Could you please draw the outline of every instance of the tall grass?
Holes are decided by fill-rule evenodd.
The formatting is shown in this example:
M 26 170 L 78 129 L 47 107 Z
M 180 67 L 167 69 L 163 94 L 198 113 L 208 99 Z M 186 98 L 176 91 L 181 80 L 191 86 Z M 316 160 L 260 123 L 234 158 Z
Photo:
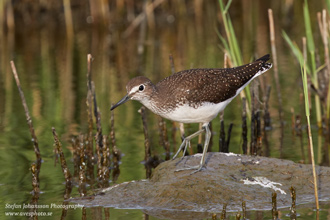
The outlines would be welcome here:
M 315 47 L 314 43 L 312 27 L 311 26 L 308 4 L 307 0 L 305 0 L 304 6 L 303 9 L 305 28 L 306 32 L 307 45 L 308 51 L 310 55 L 311 71 L 311 76 L 315 89 L 319 89 L 318 83 L 318 79 L 316 67 L 315 52 Z M 315 97 L 315 101 L 316 113 L 317 122 L 319 129 L 322 125 L 322 121 L 321 110 L 320 98 L 316 93 Z
M 307 64 L 304 60 L 304 56 L 300 49 L 294 41 L 293 42 L 284 30 L 283 32 L 283 36 L 288 45 L 300 64 L 300 66 L 305 66 L 305 69 L 310 78 L 314 88 L 318 92 L 319 86 L 318 72 L 322 69 L 323 65 L 317 69 L 316 64 L 316 59 L 314 39 L 308 6 L 307 0 L 305 0 L 303 8 L 304 21 L 305 27 L 307 47 L 308 52 L 307 55 Z M 317 124 L 320 129 L 322 126 L 322 112 L 320 98 L 319 94 L 315 92 L 315 109 Z M 330 109 L 329 107 L 326 107 L 326 111 L 327 113 Z
M 309 12 L 307 0 L 304 1 L 303 11 L 305 30 L 306 37 L 303 37 L 303 52 L 294 41 L 293 42 L 284 30 L 282 33 L 284 38 L 291 50 L 294 55 L 297 59 L 300 65 L 301 69 L 302 78 L 304 95 L 306 117 L 307 121 L 308 135 L 308 140 L 313 172 L 315 200 L 316 205 L 316 209 L 319 210 L 319 206 L 317 184 L 317 180 L 315 168 L 314 153 L 312 137 L 310 125 L 310 106 L 308 90 L 308 83 L 307 78 L 309 77 L 311 81 L 313 87 L 316 92 L 314 96 L 315 104 L 315 109 L 317 124 L 320 129 L 322 126 L 322 107 L 320 98 L 323 96 L 319 90 L 319 85 L 318 72 L 325 66 L 323 65 L 317 68 L 316 63 L 316 51 L 315 47 L 313 34 L 311 21 Z M 325 34 L 328 30 L 324 30 L 326 26 L 324 21 L 323 25 L 319 22 L 320 29 L 323 39 L 323 43 L 328 47 L 327 40 L 324 38 L 329 35 Z M 329 100 L 325 100 L 323 112 L 329 117 L 329 109 L 330 102 Z M 327 0 L 328 6 L 330 10 L 330 0 Z M 327 55 L 325 55 L 325 59 L 327 59 Z M 329 81 L 328 83 L 328 87 L 329 88 Z M 327 51 L 327 47 L 325 51 Z
M 228 13 L 228 10 L 233 0 L 229 0 L 226 6 L 224 6 L 223 1 L 224 0 L 219 0 L 220 9 L 226 33 L 227 38 L 227 42 L 226 39 L 220 34 L 219 33 L 219 37 L 223 44 L 230 58 L 234 65 L 241 65 L 243 64 L 242 60 L 242 56 L 238 42 L 235 33 L 230 17 Z
M 306 65 L 305 61 L 302 67 L 301 65 L 301 70 L 303 85 L 304 94 L 305 108 L 307 122 L 308 134 L 308 140 L 310 151 L 312 163 L 313 176 L 314 182 L 314 191 L 315 195 L 316 209 L 319 210 L 318 192 L 317 188 L 318 188 L 315 166 L 314 156 L 314 152 L 312 138 L 311 130 L 310 125 L 310 109 L 308 97 L 309 97 L 308 92 L 308 86 L 306 69 Z

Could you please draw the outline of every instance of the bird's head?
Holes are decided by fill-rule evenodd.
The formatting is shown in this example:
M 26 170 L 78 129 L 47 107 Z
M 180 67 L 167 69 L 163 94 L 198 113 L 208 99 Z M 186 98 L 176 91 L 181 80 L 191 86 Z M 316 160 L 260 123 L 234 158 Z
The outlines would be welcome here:
M 123 97 L 120 101 L 111 107 L 111 111 L 117 107 L 122 104 L 123 104 L 129 100 L 135 100 L 139 101 L 143 104 L 147 102 L 149 100 L 152 93 L 154 89 L 154 86 L 152 82 L 146 77 L 142 76 L 138 76 L 130 80 L 126 85 L 127 95 Z

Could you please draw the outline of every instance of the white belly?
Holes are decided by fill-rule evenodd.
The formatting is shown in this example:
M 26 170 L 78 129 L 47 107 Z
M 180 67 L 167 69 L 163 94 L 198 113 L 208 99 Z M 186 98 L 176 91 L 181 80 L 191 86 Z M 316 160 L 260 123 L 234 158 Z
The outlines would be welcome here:
M 205 103 L 199 107 L 198 108 L 194 108 L 188 105 L 178 106 L 175 110 L 168 113 L 164 113 L 160 115 L 163 117 L 174 121 L 185 123 L 207 123 L 214 119 L 218 114 L 220 112 L 224 110 L 225 108 L 230 102 L 234 97 L 232 97 L 232 98 L 223 102 L 217 104 L 209 103 L 210 102 Z

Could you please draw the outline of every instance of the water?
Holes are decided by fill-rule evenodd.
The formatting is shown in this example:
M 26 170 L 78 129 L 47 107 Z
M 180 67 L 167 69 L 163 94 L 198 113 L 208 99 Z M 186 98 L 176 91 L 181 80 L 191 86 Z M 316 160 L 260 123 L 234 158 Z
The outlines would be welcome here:
M 87 54 L 91 53 L 94 59 L 92 66 L 92 76 L 95 86 L 97 100 L 101 115 L 103 133 L 108 135 L 110 128 L 110 106 L 126 94 L 125 84 L 131 78 L 138 75 L 145 75 L 155 82 L 171 74 L 169 55 L 173 55 L 176 71 L 200 67 L 223 67 L 223 52 L 220 48 L 221 42 L 216 33 L 217 29 L 224 35 L 223 23 L 219 17 L 219 7 L 217 1 L 204 3 L 199 7 L 190 3 L 176 2 L 164 3 L 156 9 L 153 20 L 146 24 L 146 32 L 138 26 L 128 37 L 123 37 L 123 33 L 130 26 L 132 13 L 129 7 L 123 7 L 118 3 L 111 6 L 110 22 L 103 26 L 102 22 L 91 24 L 85 12 L 89 7 L 82 3 L 73 10 L 74 34 L 72 39 L 67 37 L 64 22 L 63 10 L 57 8 L 31 12 L 30 16 L 22 13 L 15 7 L 15 26 L 14 31 L 2 26 L 5 31 L 0 32 L 0 138 L 0 216 L 9 211 L 27 211 L 27 209 L 9 209 L 5 205 L 21 205 L 29 203 L 32 198 L 32 192 L 30 165 L 36 160 L 23 108 L 11 71 L 9 61 L 14 59 L 33 122 L 43 161 L 40 174 L 40 185 L 41 193 L 38 204 L 49 205 L 62 205 L 65 186 L 60 164 L 54 165 L 53 139 L 51 127 L 55 127 L 62 143 L 69 169 L 73 172 L 73 165 L 70 139 L 75 136 L 88 131 L 86 99 L 87 93 Z M 302 123 L 305 127 L 304 106 L 300 98 L 302 92 L 300 70 L 295 59 L 281 36 L 282 28 L 300 44 L 300 38 L 304 33 L 301 2 L 288 3 L 284 1 L 270 2 L 243 1 L 233 3 L 230 10 L 231 17 L 239 39 L 245 63 L 249 62 L 253 54 L 260 56 L 271 52 L 269 42 L 267 8 L 272 7 L 275 19 L 280 79 L 282 90 L 285 127 L 282 147 L 280 142 L 281 133 L 279 127 L 277 101 L 272 70 L 260 78 L 262 85 L 272 85 L 272 90 L 269 106 L 273 129 L 267 132 L 269 147 L 266 146 L 263 138 L 262 152 L 272 157 L 287 159 L 301 163 L 303 159 L 300 139 L 291 133 L 291 108 L 302 117 Z M 141 117 L 136 111 L 142 106 L 136 102 L 129 102 L 115 110 L 115 126 L 117 146 L 122 153 L 120 172 L 117 183 L 145 178 L 144 159 L 144 138 Z M 225 110 L 225 119 L 226 131 L 230 122 L 234 123 L 229 150 L 236 153 L 241 153 L 241 101 L 237 97 Z M 147 116 L 152 155 L 157 155 L 164 159 L 164 149 L 159 145 L 158 118 L 149 112 Z M 328 147 L 323 138 L 318 138 L 315 126 L 313 130 L 313 140 L 317 164 L 329 165 L 325 158 Z M 143 219 L 143 211 L 110 209 L 110 219 Z M 213 152 L 218 150 L 219 131 L 220 125 L 218 117 L 212 122 L 213 134 Z M 87 208 L 87 217 L 97 219 L 105 215 L 103 208 Z M 298 211 L 301 219 L 314 219 L 316 214 L 309 208 L 303 208 Z M 82 209 L 69 208 L 66 219 L 81 219 Z M 316 13 L 326 6 L 313 4 L 310 8 L 313 25 L 317 28 Z M 249 212 L 250 219 L 272 218 L 270 212 Z M 306 133 L 304 128 L 302 141 L 305 163 L 309 163 Z M 59 208 L 47 208 L 38 210 L 52 213 L 53 218 L 59 218 L 63 210 Z M 329 202 L 323 206 L 320 218 L 329 215 Z M 198 129 L 198 125 L 186 125 L 186 134 L 192 133 Z M 80 197 L 76 184 L 71 192 L 71 197 Z M 281 218 L 286 219 L 288 211 L 280 211 Z M 170 137 L 172 123 L 167 121 L 168 133 Z M 176 132 L 176 148 L 180 142 L 179 132 Z M 315 114 L 312 110 L 312 123 L 315 125 Z M 169 137 L 172 149 L 174 140 Z M 135 6 L 140 9 L 138 2 Z M 193 146 L 197 144 L 195 139 Z

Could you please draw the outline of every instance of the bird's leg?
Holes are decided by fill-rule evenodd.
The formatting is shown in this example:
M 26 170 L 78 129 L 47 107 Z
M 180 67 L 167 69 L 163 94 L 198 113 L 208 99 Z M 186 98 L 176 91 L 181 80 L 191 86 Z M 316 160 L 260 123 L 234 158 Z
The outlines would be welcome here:
M 204 126 L 206 134 L 205 132 L 205 140 L 203 152 L 199 167 L 196 172 L 202 169 L 205 164 L 206 155 L 208 148 L 211 136 L 211 132 L 209 128 L 208 124 L 205 126 Z
M 186 150 L 189 144 L 190 147 L 190 140 L 195 137 L 199 135 L 201 133 L 205 131 L 205 130 L 203 127 L 202 129 L 185 138 L 179 148 L 177 152 L 173 157 L 172 159 L 175 159 L 180 152 L 183 148 L 184 146 L 184 150 L 183 157 L 184 157 Z
M 211 136 L 211 132 L 209 128 L 208 124 L 204 124 L 202 128 L 202 130 L 205 130 L 205 140 L 203 152 L 201 160 L 199 165 L 190 167 L 188 167 L 176 170 L 177 171 L 188 170 L 192 170 L 190 169 L 196 170 L 193 173 L 200 171 L 204 166 L 205 164 L 206 155 Z M 195 135 L 197 133 L 196 131 Z
M 172 160 L 174 160 L 176 158 L 183 148 L 184 146 L 186 150 L 187 146 L 186 147 L 187 144 L 186 137 L 181 144 L 178 150 L 174 156 L 173 156 Z M 184 152 L 185 154 L 185 151 Z M 183 155 L 184 157 L 184 154 Z
M 182 158 L 186 155 L 186 151 L 189 145 L 189 148 L 191 148 L 191 142 L 189 141 L 187 141 L 186 145 L 183 152 Z

